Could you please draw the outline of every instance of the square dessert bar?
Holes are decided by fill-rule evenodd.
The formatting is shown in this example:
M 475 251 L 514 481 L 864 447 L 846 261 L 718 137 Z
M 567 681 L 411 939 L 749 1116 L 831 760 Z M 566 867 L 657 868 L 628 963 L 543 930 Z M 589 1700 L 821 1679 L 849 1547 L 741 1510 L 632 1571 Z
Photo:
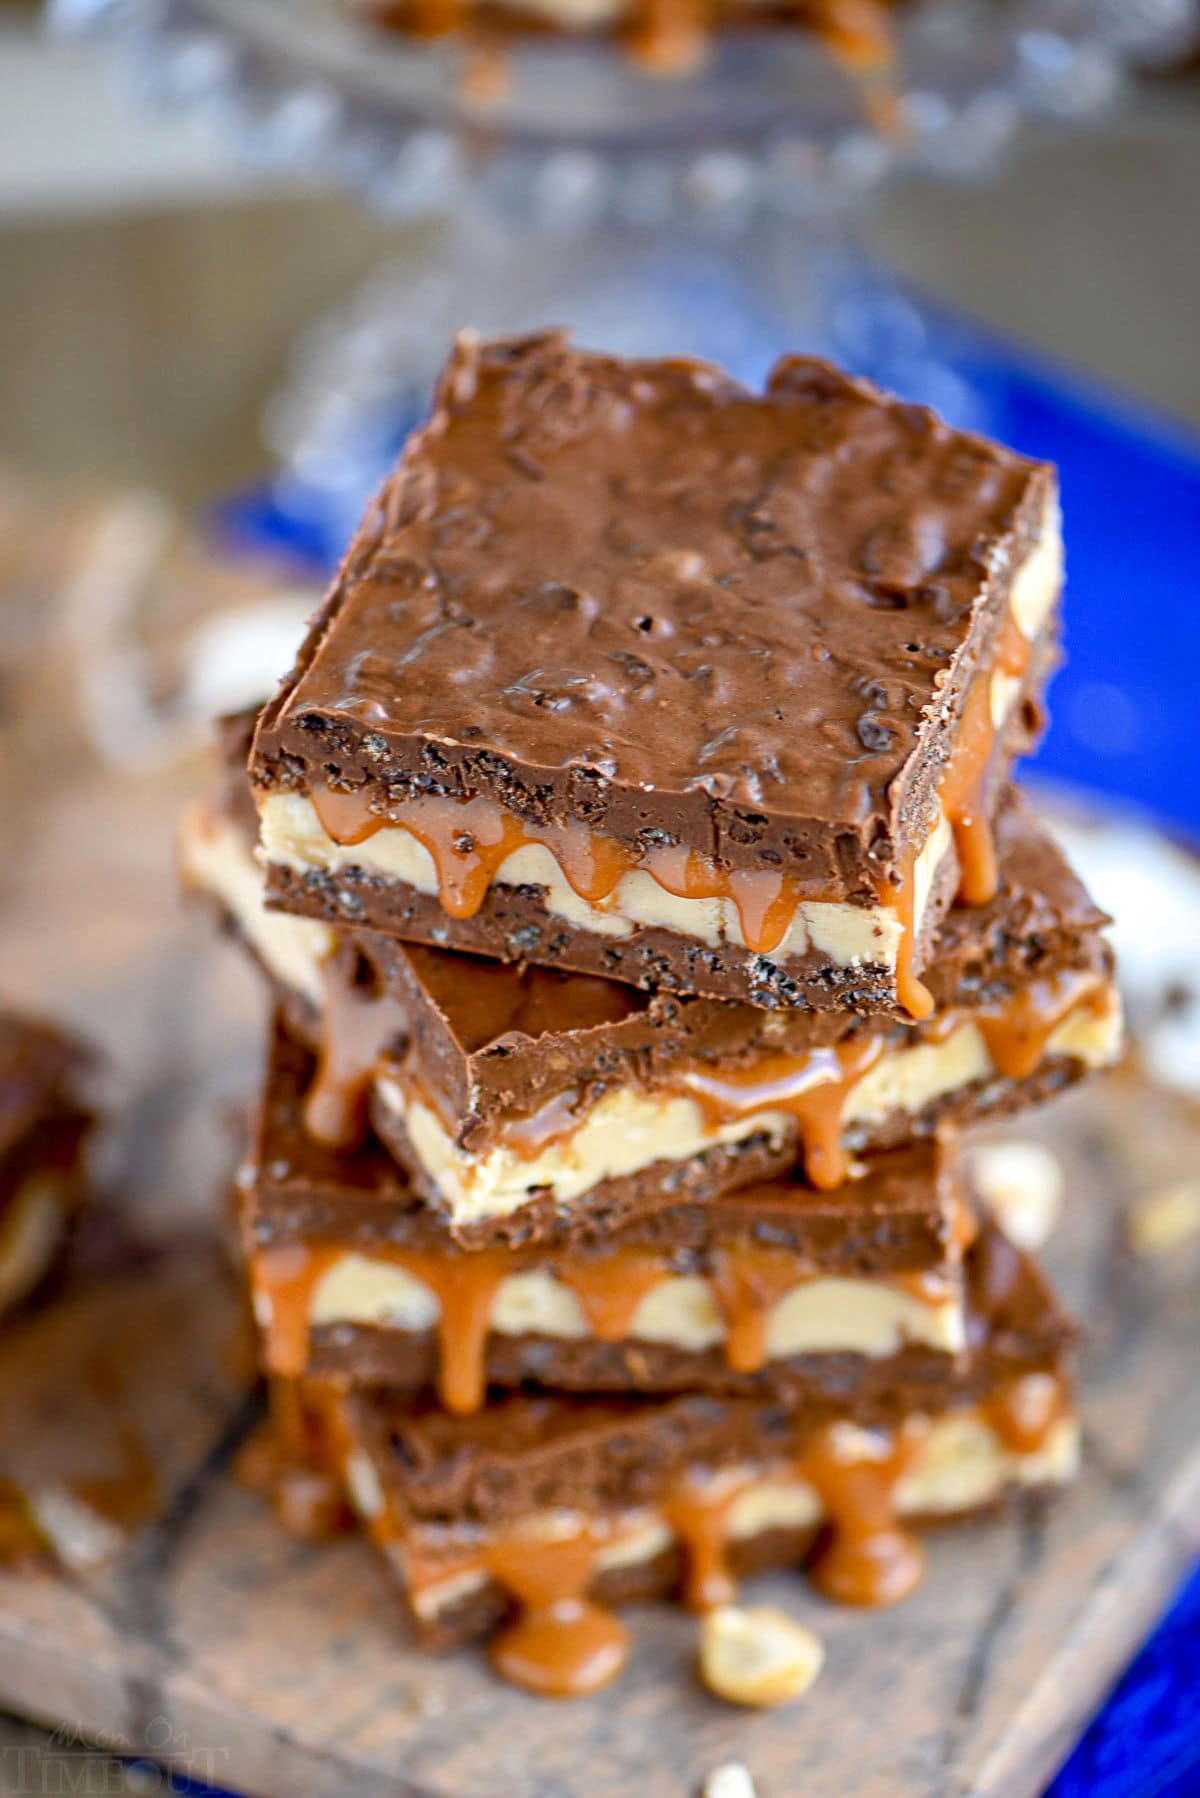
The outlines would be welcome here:
M 265 910 L 242 777 L 223 805 L 198 807 L 185 822 L 181 847 L 185 876 L 212 899 L 269 974 L 292 1029 L 319 1057 L 305 1112 L 309 1132 L 331 1147 L 360 1141 L 367 1120 L 462 1240 L 536 1233 L 561 1212 L 630 1217 L 670 1194 L 675 1201 L 708 1199 L 741 1183 L 787 1171 L 799 1157 L 811 1183 L 832 1190 L 848 1175 L 854 1155 L 921 1139 L 945 1123 L 965 1124 L 1031 1104 L 1114 1059 L 1121 1039 L 1120 1009 L 1099 913 L 1052 843 L 1011 795 L 996 822 L 999 886 L 990 903 L 949 912 L 924 975 L 936 1008 L 924 1023 L 826 1012 L 766 1011 L 735 1002 L 657 994 L 591 976 L 492 962 Z
M 460 338 L 425 424 L 367 515 L 291 673 L 261 718 L 250 763 L 272 900 L 282 908 L 433 944 L 775 1008 L 840 1008 L 926 1015 L 932 1002 L 919 977 L 954 893 L 982 901 L 995 887 L 989 820 L 1009 762 L 1037 734 L 1040 690 L 1055 655 L 1061 548 L 1055 474 L 811 359 L 785 358 L 758 395 L 701 363 L 628 361 L 584 352 L 554 334 L 487 344 Z
M 601 1232 L 569 1219 L 550 1241 L 462 1248 L 377 1145 L 338 1155 L 312 1144 L 300 1121 L 308 1058 L 278 1031 L 252 1152 L 239 1178 L 237 1206 L 267 1371 L 286 1378 L 308 1373 L 417 1391 L 435 1386 L 448 1410 L 477 1410 L 487 1388 L 535 1383 L 568 1390 L 776 1390 L 792 1399 L 809 1391 L 846 1396 L 904 1375 L 911 1385 L 944 1386 L 967 1346 L 962 1253 L 975 1228 L 948 1151 L 927 1146 L 879 1157 L 864 1176 L 832 1196 L 780 1178 L 702 1204 L 670 1205 Z
M 992 1263 L 974 1285 L 980 1303 L 971 1368 L 936 1397 L 898 1377 L 887 1392 L 789 1407 L 768 1401 L 689 1394 L 663 1399 L 592 1399 L 522 1393 L 495 1397 L 485 1410 L 464 1418 L 390 1394 L 305 1384 L 316 1435 L 341 1471 L 353 1507 L 396 1571 L 417 1633 L 431 1646 L 450 1645 L 508 1627 L 492 1644 L 499 1670 L 517 1678 L 519 1631 L 546 1606 L 570 1618 L 602 1606 L 676 1592 L 698 1609 L 732 1598 L 739 1574 L 808 1559 L 811 1576 L 829 1597 L 858 1604 L 892 1602 L 910 1591 L 923 1570 L 920 1549 L 908 1526 L 990 1507 L 1014 1491 L 1059 1486 L 1076 1470 L 1079 1436 L 1064 1364 L 1071 1331 L 1032 1265 L 992 1230 L 975 1249 Z M 571 1635 L 561 1639 L 537 1689 L 575 1689 L 579 1668 Z
M 50 1024 L 0 1011 L 0 1314 L 6 1313 L 32 1293 L 52 1267 L 87 1191 L 83 1147 L 94 1118 L 83 1093 L 92 1063 L 91 1052 Z

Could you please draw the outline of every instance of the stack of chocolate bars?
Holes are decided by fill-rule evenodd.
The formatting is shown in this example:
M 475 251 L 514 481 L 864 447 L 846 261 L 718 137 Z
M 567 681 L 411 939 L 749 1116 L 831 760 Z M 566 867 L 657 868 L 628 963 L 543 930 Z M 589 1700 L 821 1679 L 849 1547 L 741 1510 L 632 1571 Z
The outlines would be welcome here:
M 917 1525 L 1068 1479 L 1078 1445 L 1065 1359 L 1072 1331 L 1036 1269 L 963 1189 L 953 1132 L 1044 1099 L 1115 1057 L 1121 1026 L 1101 915 L 1008 783 L 1011 764 L 1039 732 L 1042 688 L 1058 653 L 1061 540 L 1054 474 L 807 358 L 782 361 L 760 397 L 706 366 L 587 355 L 555 334 L 455 348 L 432 412 L 369 513 L 283 687 L 256 721 L 229 721 L 227 790 L 187 820 L 184 867 L 255 953 L 277 996 L 267 1081 L 238 1205 L 265 1366 L 300 1459 L 331 1472 L 395 1571 L 419 1635 L 437 1645 L 488 1635 L 499 1671 L 535 1691 L 584 1691 L 618 1670 L 625 1640 L 611 1605 L 673 1590 L 702 1608 L 728 1601 L 743 1571 L 802 1560 L 823 1592 L 858 1605 L 900 1599 L 922 1572 Z

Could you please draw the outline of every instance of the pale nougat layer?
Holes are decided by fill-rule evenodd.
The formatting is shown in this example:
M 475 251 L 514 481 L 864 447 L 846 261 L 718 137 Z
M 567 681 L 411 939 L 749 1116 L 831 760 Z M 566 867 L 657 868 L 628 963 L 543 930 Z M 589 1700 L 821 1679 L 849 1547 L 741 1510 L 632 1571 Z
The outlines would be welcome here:
M 520 978 L 450 955 L 412 951 L 408 958 L 411 990 L 380 1016 L 402 1040 L 413 1000 L 425 1005 L 408 1053 L 398 1053 L 381 1028 L 379 1053 L 362 1075 L 373 1086 L 375 1122 L 391 1148 L 417 1171 L 457 1227 L 472 1228 L 516 1216 L 536 1193 L 563 1207 L 582 1201 L 599 1186 L 753 1142 L 768 1143 L 778 1166 L 807 1141 L 804 1113 L 772 1101 L 771 1078 L 759 1103 L 742 1087 L 723 1113 L 689 1090 L 693 1075 L 685 1062 L 672 1085 L 658 1069 L 653 1086 L 638 1085 L 636 1058 L 616 1084 L 589 1082 L 583 1057 L 575 1058 L 586 1084 L 558 1089 L 544 1079 L 539 1090 L 549 1125 L 538 1148 L 539 1118 L 518 1117 L 471 1129 L 468 1147 L 462 1120 L 431 1096 L 442 1066 L 473 1053 L 454 1040 L 455 1017 L 443 1013 L 436 985 L 421 995 L 420 983 L 438 968 L 461 968 L 466 1007 L 482 982 Z M 1013 1103 L 1022 1087 L 996 1062 L 995 1043 L 968 1006 L 951 1017 L 940 1013 L 929 1030 L 873 1026 L 881 1052 L 848 1077 L 826 1050 L 819 1082 L 842 1078 L 838 1137 L 854 1149 L 904 1140 L 906 1132 L 928 1128 L 942 1111 L 969 1103 L 969 1115 Z M 341 978 L 331 959 L 336 937 L 328 925 L 263 910 L 260 878 L 241 827 L 221 813 L 202 808 L 190 817 L 183 836 L 184 865 L 192 880 L 216 897 L 278 985 L 325 1021 L 308 1027 L 328 1033 L 329 981 Z M 1120 1008 L 1092 918 L 1084 914 L 1083 963 L 1065 970 L 1074 984 L 1050 993 L 1037 1066 L 1048 1064 L 1059 1082 L 1113 1061 L 1121 1043 Z M 1019 972 L 1010 976 L 1018 1012 L 1047 977 L 1033 974 L 1024 986 Z M 758 1060 L 768 1072 L 784 1065 L 770 1030 L 764 1031 Z M 613 983 L 577 982 L 589 994 L 630 992 Z M 513 1036 L 517 1081 L 531 1041 Z M 1031 943 L 1044 940 L 1045 924 L 1036 917 L 1028 927 Z M 722 1066 L 709 1060 L 694 1064 L 703 1077 Z M 746 1052 L 742 1049 L 737 1079 L 746 1078 Z M 552 1031 L 542 1055 L 552 1064 Z M 803 1056 L 786 1064 L 803 1075 Z M 361 1019 L 351 1015 L 348 1025 L 361 1035 Z

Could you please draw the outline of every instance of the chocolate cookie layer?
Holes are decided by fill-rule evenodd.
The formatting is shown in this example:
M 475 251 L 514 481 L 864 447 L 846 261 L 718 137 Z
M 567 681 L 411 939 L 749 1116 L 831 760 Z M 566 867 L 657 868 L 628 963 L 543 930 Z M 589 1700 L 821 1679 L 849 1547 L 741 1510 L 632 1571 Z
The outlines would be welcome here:
M 807 359 L 780 362 L 760 397 L 701 364 L 628 362 L 581 352 L 550 335 L 482 346 L 462 339 L 440 385 L 434 411 L 365 521 L 292 673 L 262 718 L 251 763 L 274 897 L 287 907 L 515 959 L 524 957 L 767 1005 L 921 1009 L 915 973 L 958 878 L 979 887 L 988 815 L 1005 757 L 1025 742 L 1052 648 L 1060 566 L 1054 474 Z

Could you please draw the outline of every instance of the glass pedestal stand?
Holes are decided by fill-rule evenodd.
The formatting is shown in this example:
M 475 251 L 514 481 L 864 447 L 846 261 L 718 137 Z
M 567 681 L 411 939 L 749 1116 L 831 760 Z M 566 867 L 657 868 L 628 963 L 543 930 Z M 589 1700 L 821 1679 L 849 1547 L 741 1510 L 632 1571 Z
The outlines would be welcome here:
M 918 308 L 855 251 L 854 223 L 891 171 L 917 169 L 944 180 L 987 176 L 1025 115 L 1084 120 L 1110 101 L 1128 60 L 1172 53 L 1196 29 L 1200 0 L 910 0 L 895 12 L 895 59 L 886 80 L 865 88 L 808 33 L 776 27 L 723 35 L 702 70 L 684 79 L 651 79 L 609 46 L 576 41 L 530 42 L 507 53 L 504 83 L 481 101 L 464 78 L 464 54 L 452 45 L 421 45 L 374 30 L 347 0 L 51 0 L 51 16 L 61 27 L 105 34 L 122 47 L 144 95 L 164 106 L 214 110 L 252 163 L 336 176 L 386 210 L 443 221 L 430 258 L 381 268 L 357 295 L 296 345 L 290 379 L 268 412 L 267 435 L 279 458 L 278 498 L 332 545 L 343 540 L 424 402 L 451 333 L 466 324 L 488 333 L 567 324 L 583 342 L 628 353 L 686 353 L 716 360 L 753 382 L 784 349 L 820 351 L 966 424 L 987 425 L 969 388 L 938 358 L 936 338 Z

